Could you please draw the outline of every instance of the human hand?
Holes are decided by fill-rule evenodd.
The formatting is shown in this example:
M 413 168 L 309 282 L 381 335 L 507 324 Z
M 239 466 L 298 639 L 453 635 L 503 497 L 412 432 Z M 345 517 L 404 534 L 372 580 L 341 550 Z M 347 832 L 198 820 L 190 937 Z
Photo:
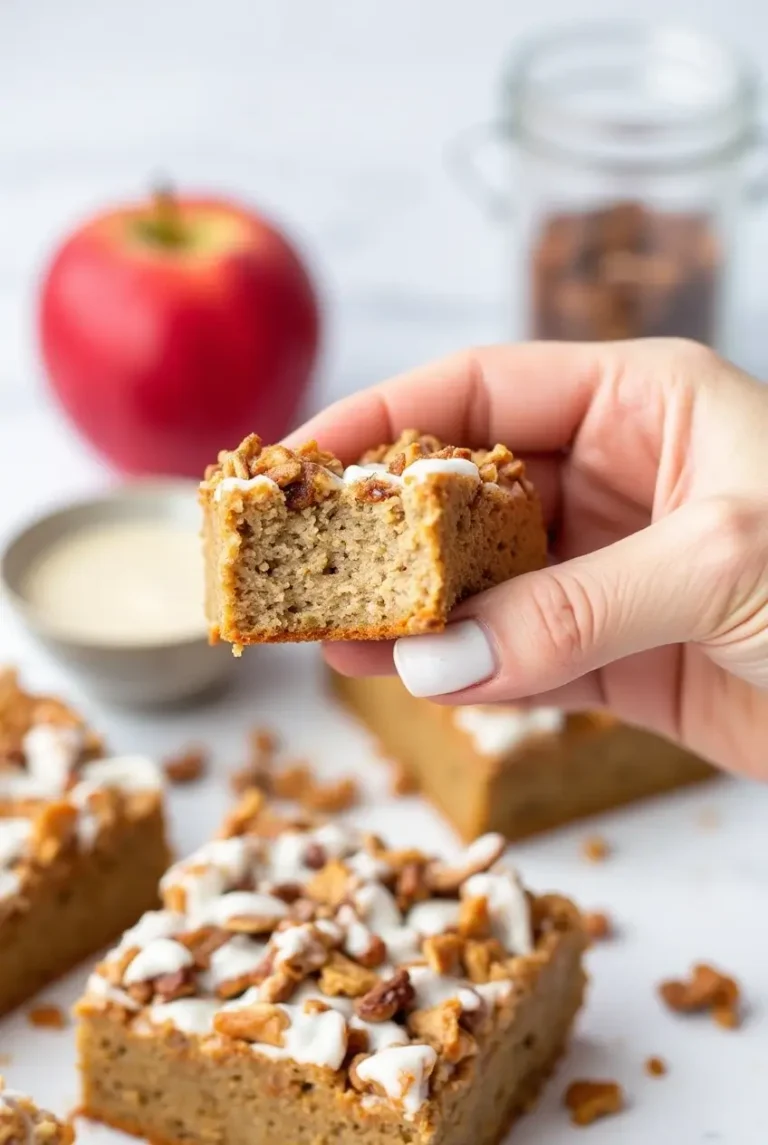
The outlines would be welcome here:
M 407 638 L 391 643 L 326 645 L 325 659 L 343 674 L 370 675 L 397 672 L 412 691 L 452 705 L 505 702 L 547 704 L 570 710 L 607 707 L 620 718 L 669 736 L 721 766 L 768 780 L 768 390 L 702 346 L 676 339 L 606 344 L 526 344 L 472 350 L 412 372 L 334 404 L 291 436 L 289 444 L 313 437 L 346 461 L 414 426 L 457 445 L 486 446 L 500 441 L 523 457 L 540 494 L 552 542 L 553 566 L 515 579 L 472 598 L 457 608 L 445 633 Z

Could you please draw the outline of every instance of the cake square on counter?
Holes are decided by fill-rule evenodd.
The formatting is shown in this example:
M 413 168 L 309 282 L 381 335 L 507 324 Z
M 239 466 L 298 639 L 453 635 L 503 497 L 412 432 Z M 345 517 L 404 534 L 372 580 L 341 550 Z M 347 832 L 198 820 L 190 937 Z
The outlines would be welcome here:
M 481 452 L 444 445 L 434 437 L 407 430 L 396 443 L 373 450 L 359 464 L 347 467 L 311 442 L 295 452 L 279 445 L 264 448 L 258 436 L 252 434 L 235 451 L 222 453 L 217 464 L 209 468 L 199 490 L 204 516 L 208 616 L 211 639 L 231 642 L 236 648 L 258 642 L 385 639 L 443 629 L 450 610 L 466 597 L 545 564 L 546 542 L 539 501 L 521 463 L 503 446 Z
M 20 685 L 14 670 L 0 671 L 0 1016 L 115 938 L 142 913 L 157 902 L 157 882 L 170 860 L 165 834 L 159 769 L 145 757 L 106 757 L 103 743 L 73 710 L 56 698 L 28 694 Z
M 567 714 L 555 708 L 524 709 L 510 705 L 448 707 L 412 697 L 397 677 L 353 678 L 331 673 L 331 687 L 348 708 L 375 736 L 383 755 L 400 765 L 410 784 L 425 795 L 466 840 L 490 829 L 516 840 L 607 809 L 713 777 L 716 771 L 706 762 L 667 739 L 623 724 L 605 712 Z
M 220 837 L 169 870 L 163 881 L 164 909 L 146 915 L 94 971 L 78 1008 L 84 1113 L 115 1127 L 171 1145 L 352 1145 L 362 1138 L 373 1145 L 494 1145 L 532 1101 L 562 1051 L 583 996 L 582 955 L 586 942 L 579 912 L 559 895 L 534 896 L 523 887 L 500 835 L 481 837 L 449 863 L 411 849 L 390 850 L 382 840 L 339 823 L 280 818 L 256 791 L 249 792 Z

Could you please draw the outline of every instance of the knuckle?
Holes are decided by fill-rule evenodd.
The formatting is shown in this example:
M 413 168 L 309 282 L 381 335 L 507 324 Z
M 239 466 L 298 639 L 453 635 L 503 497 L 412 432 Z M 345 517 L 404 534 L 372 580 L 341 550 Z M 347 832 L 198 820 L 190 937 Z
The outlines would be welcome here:
M 541 641 L 541 653 L 557 665 L 564 666 L 583 659 L 588 649 L 593 646 L 597 627 L 595 609 L 589 593 L 578 579 L 554 571 L 532 579 L 531 606 L 535 615 L 536 639 Z
M 693 506 L 695 542 L 705 560 L 720 569 L 727 570 L 740 567 L 755 547 L 755 542 L 763 516 L 753 504 L 735 497 L 719 496 L 706 499 Z

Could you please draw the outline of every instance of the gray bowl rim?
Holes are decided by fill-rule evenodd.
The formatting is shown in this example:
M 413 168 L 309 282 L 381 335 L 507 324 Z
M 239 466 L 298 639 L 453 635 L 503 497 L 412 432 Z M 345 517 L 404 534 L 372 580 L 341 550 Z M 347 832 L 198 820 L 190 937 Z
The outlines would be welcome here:
M 98 494 L 67 501 L 34 516 L 12 534 L 0 554 L 0 587 L 16 611 L 35 634 L 60 646 L 90 652 L 103 652 L 112 655 L 159 652 L 163 650 L 197 646 L 208 641 L 204 620 L 199 633 L 176 640 L 143 641 L 136 643 L 111 643 L 95 639 L 75 638 L 49 624 L 41 614 L 12 583 L 8 567 L 17 549 L 37 530 L 79 512 L 104 510 L 118 502 L 151 501 L 156 505 L 160 499 L 188 498 L 197 490 L 199 483 L 193 479 L 177 478 L 140 478 L 130 480 Z

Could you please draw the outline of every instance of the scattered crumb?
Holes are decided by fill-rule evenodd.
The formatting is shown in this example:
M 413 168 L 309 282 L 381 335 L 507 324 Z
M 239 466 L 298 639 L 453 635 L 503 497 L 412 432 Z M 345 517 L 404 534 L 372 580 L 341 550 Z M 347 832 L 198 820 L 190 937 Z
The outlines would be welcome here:
M 279 746 L 278 735 L 272 730 L 265 727 L 256 727 L 249 734 L 249 755 L 247 763 L 230 776 L 230 785 L 236 794 L 241 795 L 249 790 L 256 789 L 266 792 L 270 790 L 275 759 Z
M 584 928 L 589 938 L 593 941 L 601 941 L 609 939 L 613 936 L 613 927 L 610 917 L 604 912 L 596 912 L 587 912 L 582 916 Z
M 249 741 L 252 758 L 266 758 L 272 761 L 280 746 L 279 736 L 274 730 L 264 726 L 260 726 L 251 730 L 249 734 Z
M 302 801 L 313 782 L 312 772 L 307 762 L 297 761 L 283 766 L 279 772 L 272 774 L 270 790 L 272 795 L 279 799 Z
M 418 784 L 415 776 L 399 762 L 393 762 L 391 770 L 391 781 L 390 785 L 391 793 L 397 797 L 401 797 L 413 794 L 418 791 Z
M 610 846 L 604 838 L 597 835 L 586 837 L 582 844 L 582 853 L 583 857 L 592 862 L 601 862 L 607 859 L 611 852 Z
M 665 1075 L 668 1071 L 668 1067 L 665 1061 L 661 1057 L 655 1056 L 651 1056 L 646 1059 L 644 1065 L 647 1075 L 654 1077 L 660 1077 Z
M 28 1010 L 27 1017 L 31 1025 L 37 1028 L 54 1029 L 62 1029 L 66 1027 L 67 1023 L 67 1019 L 65 1013 L 57 1006 L 50 1004 L 44 1004 Z
M 578 1080 L 571 1083 L 564 1094 L 563 1103 L 570 1112 L 572 1124 L 583 1126 L 589 1125 L 597 1119 L 619 1113 L 624 1107 L 624 1097 L 622 1087 L 615 1081 Z
M 328 813 L 336 813 L 344 811 L 354 806 L 358 798 L 358 788 L 355 779 L 348 777 L 323 784 L 313 782 L 304 794 L 301 800 L 302 806 L 310 810 Z
M 166 778 L 173 784 L 183 784 L 196 781 L 204 776 L 208 767 L 209 759 L 207 751 L 200 747 L 191 747 L 185 751 L 164 761 L 163 768 Z
M 725 1028 L 734 1029 L 740 1025 L 740 988 L 735 979 L 706 964 L 698 964 L 693 967 L 688 980 L 667 980 L 658 986 L 659 995 L 668 1008 L 677 1013 L 696 1013 L 709 1012 L 716 1023 Z

